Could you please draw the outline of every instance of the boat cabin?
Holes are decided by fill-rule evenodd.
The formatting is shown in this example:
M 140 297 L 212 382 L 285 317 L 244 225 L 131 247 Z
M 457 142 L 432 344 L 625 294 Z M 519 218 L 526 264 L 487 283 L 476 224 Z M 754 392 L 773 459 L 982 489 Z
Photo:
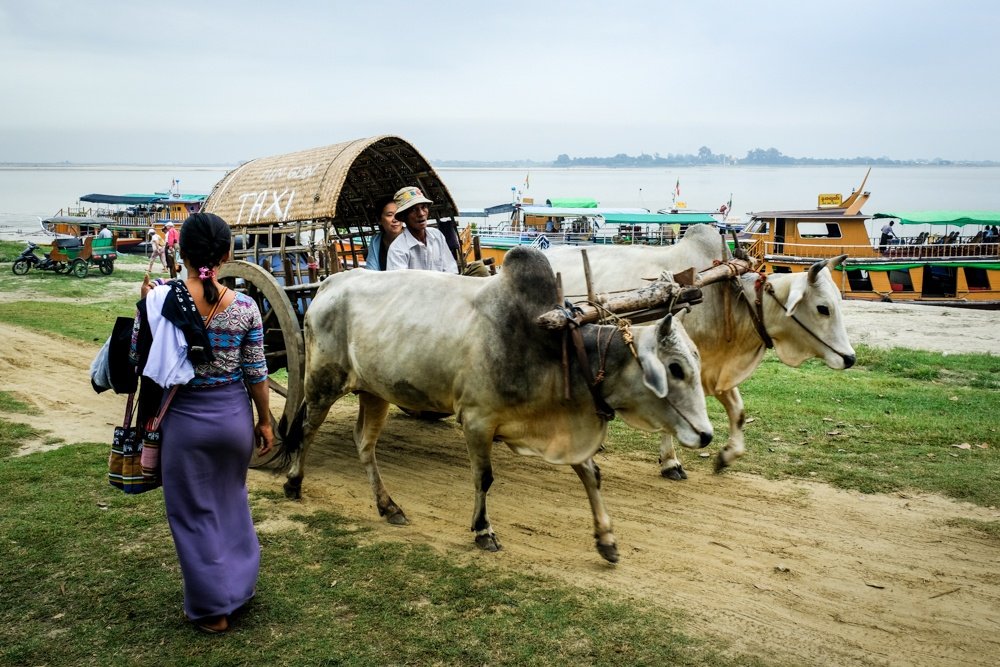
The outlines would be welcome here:
M 816 261 L 847 253 L 849 259 L 833 274 L 845 298 L 991 308 L 1000 307 L 1000 237 L 993 231 L 1000 222 L 1000 212 L 968 211 L 888 212 L 867 216 L 859 210 L 869 194 L 859 191 L 846 200 L 822 194 L 816 210 L 767 211 L 754 213 L 740 238 L 741 245 L 752 255 L 763 260 L 765 271 L 774 273 L 804 271 Z M 891 233 L 882 234 L 882 227 L 888 227 Z M 908 235 L 903 228 L 914 230 Z

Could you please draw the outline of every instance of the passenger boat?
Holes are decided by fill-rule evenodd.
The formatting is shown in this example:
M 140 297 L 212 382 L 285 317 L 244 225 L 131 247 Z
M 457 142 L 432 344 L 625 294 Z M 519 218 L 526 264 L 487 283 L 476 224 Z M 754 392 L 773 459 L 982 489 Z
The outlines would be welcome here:
M 161 233 L 166 222 L 173 222 L 178 226 L 191 214 L 199 211 L 207 195 L 199 194 L 184 194 L 172 191 L 149 194 L 127 194 L 123 195 L 89 194 L 80 197 L 78 205 L 61 210 L 55 215 L 40 221 L 44 232 L 57 237 L 76 237 L 96 234 L 102 225 L 107 225 L 116 236 L 116 248 L 122 252 L 128 252 L 144 241 L 150 227 Z M 88 208 L 84 203 L 97 205 Z
M 739 241 L 749 254 L 761 260 L 766 271 L 775 273 L 805 271 L 816 261 L 847 253 L 848 259 L 833 274 L 844 298 L 982 308 L 1000 308 L 1000 239 L 991 233 L 1000 222 L 1000 212 L 970 211 L 880 212 L 871 217 L 860 212 L 870 195 L 862 186 L 846 199 L 839 195 L 819 195 L 817 209 L 811 210 L 766 211 L 753 213 Z M 869 235 L 868 220 L 879 227 L 891 220 L 897 238 L 880 245 L 881 237 Z M 901 227 L 910 227 L 920 232 L 905 236 L 901 235 Z
M 595 199 L 547 199 L 545 205 L 534 205 L 531 200 L 484 209 L 485 215 L 462 211 L 460 217 L 483 217 L 488 219 L 493 213 L 509 214 L 509 218 L 498 224 L 472 223 L 473 242 L 478 246 L 477 255 L 484 259 L 492 259 L 497 266 L 501 265 L 506 252 L 518 245 L 529 245 L 543 249 L 556 245 L 626 244 L 664 245 L 674 243 L 689 225 L 703 223 L 719 225 L 721 214 L 681 209 L 654 213 L 644 208 L 600 207 Z

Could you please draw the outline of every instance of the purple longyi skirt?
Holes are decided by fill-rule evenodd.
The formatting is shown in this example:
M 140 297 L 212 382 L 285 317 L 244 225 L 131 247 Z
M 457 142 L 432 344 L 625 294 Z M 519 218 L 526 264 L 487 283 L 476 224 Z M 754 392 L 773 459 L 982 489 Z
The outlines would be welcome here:
M 163 433 L 161 459 L 164 498 L 168 520 L 175 544 L 183 576 L 185 613 L 192 619 L 229 614 L 246 603 L 253 596 L 259 571 L 260 549 L 249 508 L 246 478 L 254 442 L 252 416 L 248 395 L 242 383 L 236 382 L 225 386 L 205 389 L 179 389 L 162 423 Z

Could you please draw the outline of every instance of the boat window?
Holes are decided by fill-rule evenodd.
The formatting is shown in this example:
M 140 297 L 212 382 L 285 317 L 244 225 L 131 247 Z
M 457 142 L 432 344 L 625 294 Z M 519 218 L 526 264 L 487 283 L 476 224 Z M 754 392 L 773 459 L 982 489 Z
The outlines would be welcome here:
M 768 234 L 768 225 L 766 221 L 761 219 L 753 219 L 743 231 L 752 234 Z
M 924 267 L 923 284 L 923 296 L 934 297 L 954 297 L 956 293 L 957 271 L 955 267 L 951 267 L 928 265 Z
M 990 289 L 990 284 L 988 272 L 986 269 L 974 267 L 964 267 L 964 270 L 967 283 L 969 289 L 978 291 Z
M 800 238 L 826 238 L 837 239 L 842 238 L 842 235 L 839 224 L 835 222 L 824 223 L 818 222 L 799 222 L 797 225 L 797 230 Z
M 773 266 L 772 272 L 776 274 L 781 273 L 792 273 L 791 267 L 785 266 Z
M 870 291 L 873 289 L 870 276 L 867 270 L 847 270 L 847 277 L 851 291 Z
M 913 286 L 909 270 L 891 270 L 889 273 L 889 281 L 893 292 L 905 291 L 908 292 L 913 292 Z

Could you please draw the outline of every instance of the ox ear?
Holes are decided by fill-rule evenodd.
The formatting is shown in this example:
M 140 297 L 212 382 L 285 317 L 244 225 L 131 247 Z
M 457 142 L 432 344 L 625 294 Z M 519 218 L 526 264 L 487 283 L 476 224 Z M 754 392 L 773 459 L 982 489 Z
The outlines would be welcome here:
M 648 337 L 645 345 L 640 346 L 639 353 L 639 358 L 643 374 L 643 384 L 658 398 L 665 398 L 668 393 L 668 385 L 666 369 L 658 354 L 659 349 L 663 346 L 667 346 L 671 330 L 673 315 L 667 315 L 656 326 L 654 336 Z
M 814 284 L 812 276 L 812 272 L 816 265 L 809 269 L 810 276 L 807 281 L 797 280 L 793 281 L 788 297 L 785 303 L 785 309 L 787 317 L 793 315 L 797 306 L 803 299 L 806 291 Z M 821 269 L 825 264 L 821 261 L 819 264 Z

